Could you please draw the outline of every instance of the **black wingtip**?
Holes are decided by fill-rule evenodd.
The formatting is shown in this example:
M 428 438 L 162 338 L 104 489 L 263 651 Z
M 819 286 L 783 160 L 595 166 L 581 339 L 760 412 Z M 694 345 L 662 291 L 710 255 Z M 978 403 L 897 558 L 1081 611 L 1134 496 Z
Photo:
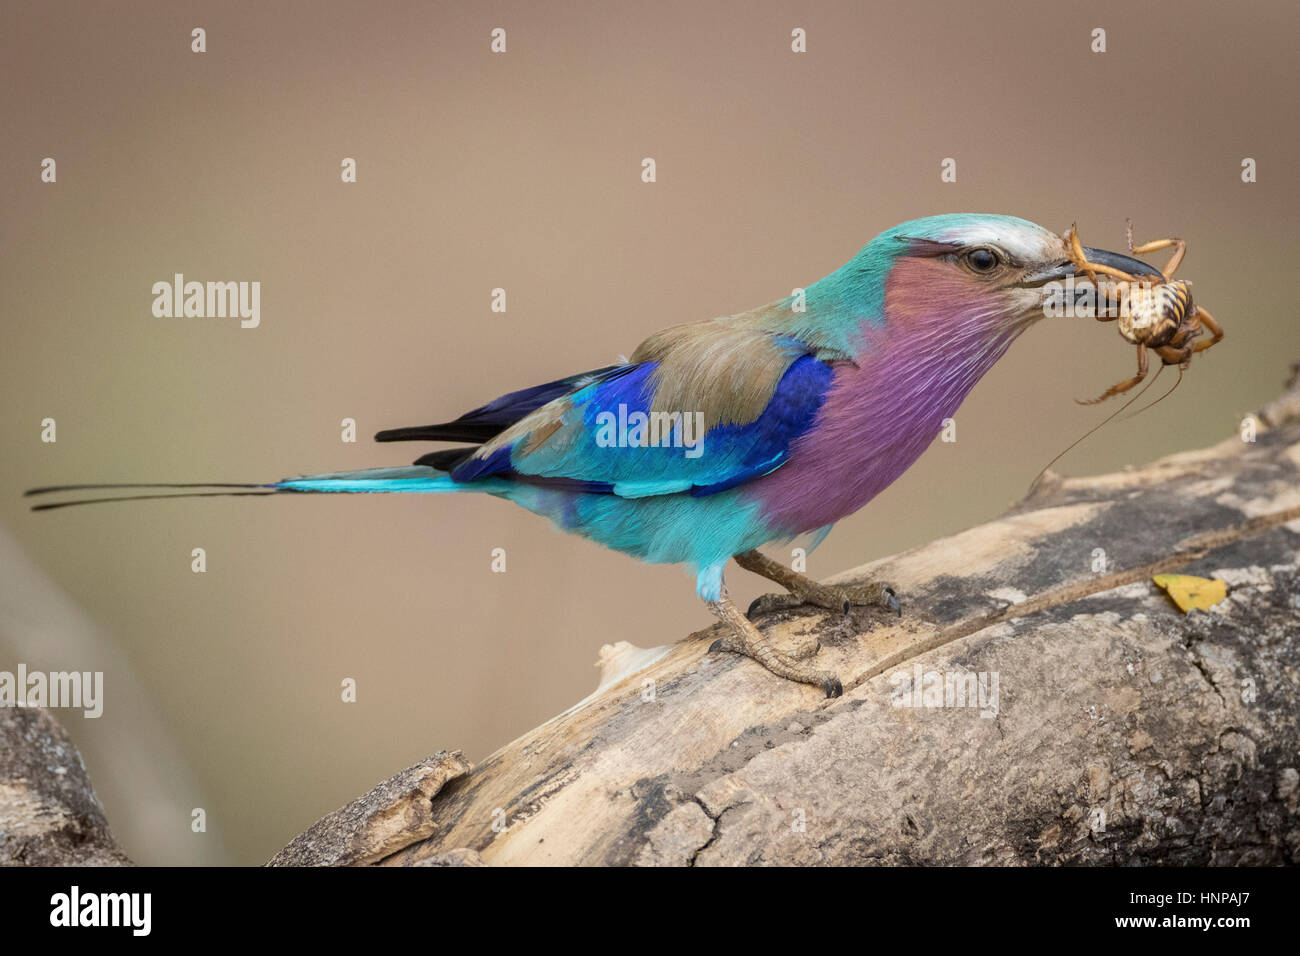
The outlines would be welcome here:
M 434 441 L 480 443 L 487 441 L 504 429 L 502 425 L 494 423 L 467 421 L 458 421 L 433 425 L 406 427 L 384 430 L 376 433 L 373 439 L 377 442 L 414 441 Z
M 417 440 L 433 440 L 429 436 L 438 429 L 438 425 L 429 425 L 425 426 L 413 426 L 378 431 L 374 436 L 375 442 L 387 442 Z
M 425 454 L 416 459 L 412 464 L 432 467 L 440 471 L 450 472 L 458 465 L 472 457 L 478 449 L 478 446 L 466 448 L 462 447 L 441 450 Z

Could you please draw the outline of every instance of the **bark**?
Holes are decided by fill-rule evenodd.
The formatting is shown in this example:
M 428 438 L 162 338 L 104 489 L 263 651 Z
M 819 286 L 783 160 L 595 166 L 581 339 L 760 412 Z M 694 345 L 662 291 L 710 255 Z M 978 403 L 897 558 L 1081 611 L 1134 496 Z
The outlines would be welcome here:
M 601 686 L 593 695 L 472 767 L 459 752 L 440 751 L 323 819 L 275 856 L 274 865 L 729 864 L 1274 864 L 1300 862 L 1300 388 L 1260 410 L 1255 442 L 1234 435 L 1217 445 L 1112 475 L 1047 481 L 1003 518 L 840 575 L 843 582 L 883 576 L 907 599 L 901 619 L 860 608 L 847 615 L 803 608 L 761 618 L 764 634 L 787 650 L 820 640 L 819 664 L 840 674 L 846 694 L 827 702 L 812 688 L 778 680 L 747 659 L 707 652 L 717 627 L 663 648 L 606 647 Z M 48 712 L 0 709 L 0 864 L 124 864 L 76 750 Z M 1221 579 L 1228 596 L 1214 607 L 1183 614 L 1151 578 L 1169 572 Z
M 0 709 L 0 866 L 129 865 L 131 861 L 118 848 L 80 756 L 64 729 L 43 709 Z
M 1138 469 L 1089 478 L 1048 477 L 1031 496 L 998 520 L 845 573 L 842 582 L 883 576 L 906 597 L 901 619 L 858 608 L 848 616 L 809 609 L 768 616 L 758 622 L 770 639 L 788 650 L 819 638 L 818 664 L 840 674 L 846 694 L 827 702 L 811 687 L 779 681 L 745 658 L 707 652 L 717 627 L 661 649 L 604 648 L 605 676 L 596 694 L 469 768 L 457 753 L 435 789 L 384 784 L 326 820 L 417 819 L 403 839 L 384 826 L 373 853 L 345 826 L 328 846 L 299 837 L 273 863 L 376 862 L 386 865 L 523 864 L 1274 864 L 1300 861 L 1300 731 L 1300 393 L 1293 389 L 1259 413 L 1256 441 L 1236 435 L 1211 448 L 1172 456 Z M 1169 572 L 1221 579 L 1228 596 L 1210 609 L 1182 613 L 1151 578 Z M 957 687 L 973 690 L 974 706 L 958 706 Z

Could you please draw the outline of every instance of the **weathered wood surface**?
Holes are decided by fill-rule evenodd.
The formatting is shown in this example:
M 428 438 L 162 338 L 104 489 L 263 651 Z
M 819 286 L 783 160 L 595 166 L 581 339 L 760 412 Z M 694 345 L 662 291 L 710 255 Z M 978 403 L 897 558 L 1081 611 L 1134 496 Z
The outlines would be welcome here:
M 129 865 L 130 861 L 116 844 L 80 756 L 62 726 L 46 710 L 0 708 L 0 866 Z
M 950 864 L 1141 863 L 1248 864 L 1300 862 L 1300 394 L 1293 392 L 1261 411 L 1257 441 L 1232 436 L 1216 446 L 1100 478 L 1050 479 L 1003 518 L 841 575 L 843 582 L 882 575 L 906 597 L 902 619 L 859 608 L 849 617 L 809 609 L 761 618 L 763 632 L 783 647 L 820 639 L 819 664 L 840 674 L 846 694 L 828 702 L 813 688 L 777 680 L 748 659 L 706 652 L 719 630 L 704 630 L 658 653 L 607 650 L 610 668 L 633 657 L 641 670 L 611 678 L 593 697 L 506 746 L 470 771 L 445 777 L 428 802 L 401 850 L 386 830 L 381 864 Z M 918 674 L 991 683 L 997 675 L 997 706 L 899 706 Z M 1184 615 L 1150 579 L 1169 571 L 1224 579 L 1229 595 L 1217 607 Z M 331 817 L 394 819 L 390 788 L 383 785 Z M 308 864 L 336 860 L 338 852 L 299 837 L 274 862 Z M 356 860 L 373 859 L 345 832 L 339 836 Z

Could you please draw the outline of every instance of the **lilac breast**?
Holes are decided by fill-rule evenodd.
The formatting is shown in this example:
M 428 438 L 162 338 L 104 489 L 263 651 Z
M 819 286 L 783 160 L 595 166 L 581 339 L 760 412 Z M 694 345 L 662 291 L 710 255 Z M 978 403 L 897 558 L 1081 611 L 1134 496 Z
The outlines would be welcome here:
M 790 460 L 783 467 L 748 486 L 746 491 L 759 501 L 775 536 L 806 532 L 834 522 L 858 510 L 906 471 L 942 430 L 944 420 L 953 416 L 967 394 L 1003 353 L 1023 328 L 986 316 L 960 317 L 949 314 L 886 324 L 867 333 L 858 364 L 844 363 L 837 368 L 833 384 L 814 427 L 794 444 Z

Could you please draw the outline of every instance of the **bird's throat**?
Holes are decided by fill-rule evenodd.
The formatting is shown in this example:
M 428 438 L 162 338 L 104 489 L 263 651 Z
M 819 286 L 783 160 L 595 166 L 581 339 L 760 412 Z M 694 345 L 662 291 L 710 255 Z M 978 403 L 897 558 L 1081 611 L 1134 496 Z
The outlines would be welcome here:
M 1023 328 L 1023 324 L 996 321 L 989 315 L 946 315 L 895 323 L 888 322 L 867 331 L 858 362 L 840 364 L 816 426 L 793 446 L 790 463 L 760 481 L 755 487 L 770 521 L 787 534 L 801 533 L 835 522 L 861 508 L 905 472 L 950 423 L 967 394 L 1004 353 Z

